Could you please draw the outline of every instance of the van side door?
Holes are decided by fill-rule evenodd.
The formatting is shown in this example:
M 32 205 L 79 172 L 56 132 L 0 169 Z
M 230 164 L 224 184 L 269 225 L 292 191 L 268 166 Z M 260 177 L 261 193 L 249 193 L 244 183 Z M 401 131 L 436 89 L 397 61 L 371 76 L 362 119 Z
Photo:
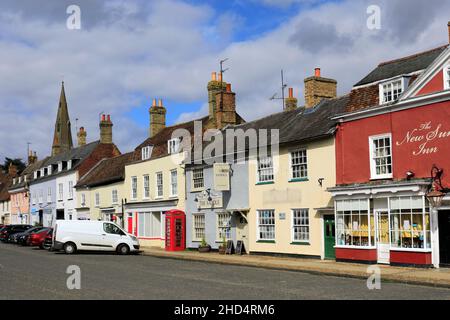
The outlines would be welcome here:
M 108 249 L 115 250 L 117 244 L 121 242 L 121 238 L 126 235 L 125 234 L 121 229 L 114 224 L 108 222 L 104 222 L 103 225 L 103 231 L 104 231 L 102 235 L 103 239 L 103 243 L 108 246 Z

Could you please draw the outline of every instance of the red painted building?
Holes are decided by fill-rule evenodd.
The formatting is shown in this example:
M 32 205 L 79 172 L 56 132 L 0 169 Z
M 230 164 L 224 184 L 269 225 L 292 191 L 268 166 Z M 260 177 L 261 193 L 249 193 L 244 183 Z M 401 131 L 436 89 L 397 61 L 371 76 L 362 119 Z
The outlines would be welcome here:
M 336 187 L 329 189 L 335 198 L 336 259 L 342 261 L 354 261 L 403 265 L 436 266 L 450 264 L 450 140 L 450 46 L 444 46 L 432 50 L 389 62 L 382 63 L 356 85 L 351 92 L 347 112 L 337 117 L 340 121 L 336 137 Z M 442 202 L 436 206 L 429 202 L 427 196 L 433 188 L 445 194 Z

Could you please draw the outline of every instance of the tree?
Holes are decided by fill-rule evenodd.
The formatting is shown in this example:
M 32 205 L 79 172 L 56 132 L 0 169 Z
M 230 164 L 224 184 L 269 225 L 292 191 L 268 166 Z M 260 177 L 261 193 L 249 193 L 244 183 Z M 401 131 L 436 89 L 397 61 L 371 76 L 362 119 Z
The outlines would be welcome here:
M 17 167 L 18 173 L 20 173 L 26 168 L 26 164 L 19 158 L 12 159 L 12 158 L 5 157 L 5 160 L 3 165 L 0 165 L 0 169 L 1 169 L 4 171 L 8 171 L 8 169 L 11 163 Z

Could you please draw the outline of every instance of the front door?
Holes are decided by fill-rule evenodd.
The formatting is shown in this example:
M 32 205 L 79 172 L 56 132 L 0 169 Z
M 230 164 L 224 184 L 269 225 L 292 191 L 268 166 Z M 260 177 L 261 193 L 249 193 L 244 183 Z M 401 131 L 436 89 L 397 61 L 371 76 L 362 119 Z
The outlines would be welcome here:
M 439 250 L 440 264 L 444 266 L 450 266 L 450 211 L 439 211 L 438 214 L 439 241 Z
M 334 215 L 327 215 L 329 216 L 324 216 L 324 258 L 327 259 L 335 259 L 335 219 Z
M 237 225 L 236 232 L 236 240 L 239 241 L 239 240 L 243 241 L 244 247 L 245 252 L 248 253 L 249 251 L 248 227 L 248 223 L 246 219 L 243 215 L 241 215 L 236 218 L 237 219 L 236 227 Z
M 133 217 L 132 213 L 128 213 L 127 225 L 128 229 L 127 231 L 129 234 L 133 234 Z
M 389 216 L 387 211 L 380 211 L 376 213 L 376 224 L 377 246 L 377 251 L 378 263 L 383 264 L 389 264 L 390 260 L 390 253 L 389 230 Z

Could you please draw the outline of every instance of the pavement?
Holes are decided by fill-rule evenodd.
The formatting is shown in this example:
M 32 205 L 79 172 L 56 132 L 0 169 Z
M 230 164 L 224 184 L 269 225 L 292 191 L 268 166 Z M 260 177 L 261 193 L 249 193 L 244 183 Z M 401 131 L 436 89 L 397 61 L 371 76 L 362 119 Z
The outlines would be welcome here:
M 12 300 L 35 299 L 51 300 L 55 299 L 70 300 L 82 299 L 119 300 L 187 300 L 194 304 L 198 300 L 257 300 L 347 300 L 351 299 L 362 300 L 394 299 L 407 300 L 434 300 L 443 299 L 450 300 L 450 289 L 397 283 L 382 283 L 380 290 L 369 290 L 365 279 L 347 278 L 282 270 L 273 270 L 265 268 L 183 260 L 141 255 L 120 256 L 113 253 L 81 252 L 74 255 L 67 255 L 61 252 L 50 252 L 33 248 L 0 243 L 0 299 Z M 70 289 L 68 285 L 73 285 L 74 269 L 79 269 L 79 279 L 80 289 Z M 220 258 L 246 260 L 253 257 L 226 256 Z M 213 256 L 216 254 L 206 254 L 204 258 Z
M 298 258 L 266 256 L 258 255 L 222 255 L 216 252 L 203 253 L 193 250 L 170 252 L 160 248 L 150 247 L 142 247 L 142 254 L 155 257 L 207 262 L 240 266 L 256 267 L 280 270 L 304 272 L 312 274 L 345 277 L 363 279 L 367 280 L 371 273 L 368 272 L 369 265 L 364 264 L 341 262 L 337 262 L 333 260 L 325 260 Z M 450 288 L 450 268 L 442 268 L 438 269 L 432 268 L 400 267 L 385 265 L 375 265 L 380 268 L 381 274 L 381 280 L 385 282 L 393 282 L 446 288 Z

